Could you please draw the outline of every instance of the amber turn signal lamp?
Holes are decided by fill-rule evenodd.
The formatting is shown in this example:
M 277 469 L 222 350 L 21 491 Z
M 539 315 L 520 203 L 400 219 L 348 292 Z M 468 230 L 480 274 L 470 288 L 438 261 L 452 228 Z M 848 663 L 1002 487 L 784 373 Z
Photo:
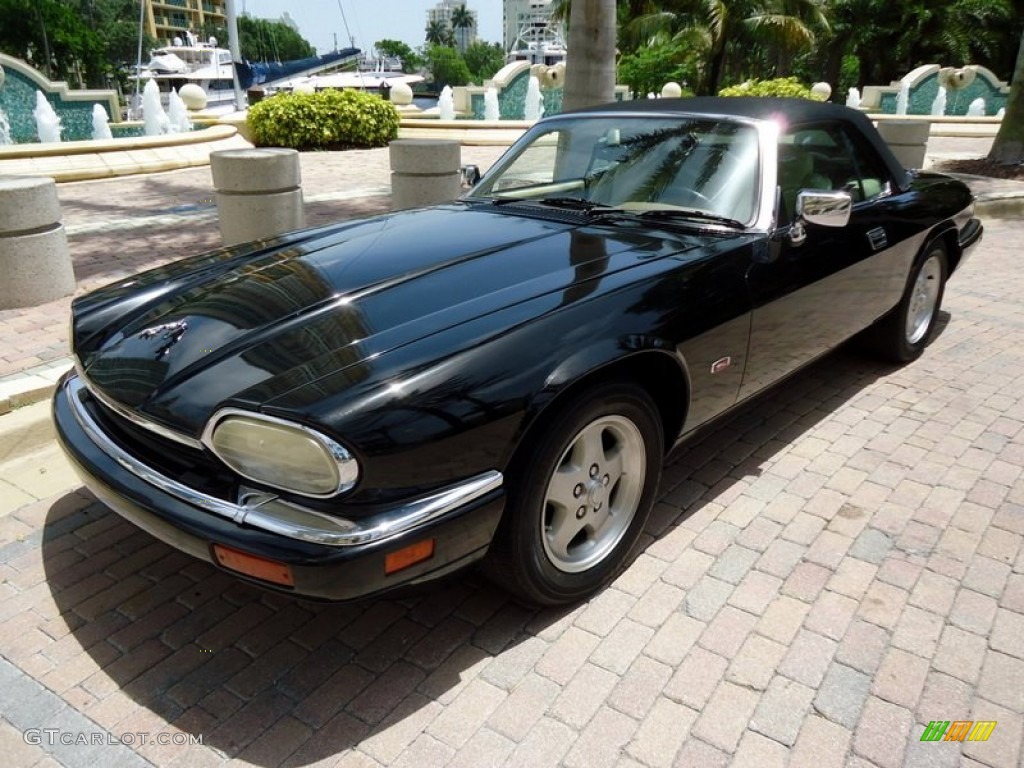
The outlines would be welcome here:
M 225 568 L 262 580 L 290 587 L 294 586 L 294 579 L 289 565 L 275 561 L 259 557 L 214 543 L 213 550 L 218 562 Z
M 436 541 L 432 538 L 412 544 L 394 552 L 387 554 L 385 558 L 385 574 L 390 575 L 396 572 L 428 559 L 433 556 Z

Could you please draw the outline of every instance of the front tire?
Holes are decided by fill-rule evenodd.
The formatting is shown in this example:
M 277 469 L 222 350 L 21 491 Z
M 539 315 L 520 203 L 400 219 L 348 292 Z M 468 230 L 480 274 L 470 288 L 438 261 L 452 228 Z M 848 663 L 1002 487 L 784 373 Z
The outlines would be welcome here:
M 577 601 L 604 585 L 618 572 L 647 522 L 660 479 L 664 441 L 658 410 L 648 394 L 641 388 L 625 383 L 608 383 L 588 389 L 555 416 L 542 432 L 527 444 L 511 470 L 506 511 L 488 559 L 489 575 L 522 599 L 535 605 L 555 605 Z
M 874 351 L 886 360 L 898 363 L 910 362 L 920 356 L 934 332 L 936 318 L 941 305 L 948 272 L 948 257 L 945 246 L 940 241 L 932 244 L 922 257 L 915 262 L 905 293 L 899 305 L 873 328 L 869 337 Z

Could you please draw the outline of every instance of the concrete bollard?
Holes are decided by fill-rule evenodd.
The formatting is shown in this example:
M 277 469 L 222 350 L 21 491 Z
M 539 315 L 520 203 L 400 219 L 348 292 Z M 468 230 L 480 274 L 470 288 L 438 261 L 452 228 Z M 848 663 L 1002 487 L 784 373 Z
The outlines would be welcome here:
M 900 163 L 906 168 L 913 168 L 918 169 L 922 167 L 925 159 L 930 128 L 930 123 L 926 121 L 899 121 L 879 120 L 877 126 L 880 134 Z
M 451 201 L 461 194 L 460 168 L 461 150 L 458 141 L 426 139 L 399 139 L 389 143 L 392 192 L 391 210 L 396 210 Z
M 222 240 L 227 245 L 268 238 L 303 227 L 305 222 L 301 185 L 301 172 L 298 152 L 292 149 L 274 148 L 257 148 L 214 151 L 209 155 Z
M 0 310 L 39 305 L 74 293 L 76 283 L 54 180 L 48 177 L 0 176 Z

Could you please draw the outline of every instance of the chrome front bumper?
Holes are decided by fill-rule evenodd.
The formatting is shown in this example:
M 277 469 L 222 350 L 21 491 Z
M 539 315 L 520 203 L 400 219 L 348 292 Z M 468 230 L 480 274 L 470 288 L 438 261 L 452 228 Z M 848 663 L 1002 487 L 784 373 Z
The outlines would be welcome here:
M 202 493 L 161 473 L 126 451 L 107 435 L 89 412 L 83 400 L 89 391 L 78 375 L 70 375 L 62 384 L 75 421 L 91 442 L 118 465 L 154 488 L 192 506 L 236 523 L 301 541 L 332 547 L 353 547 L 386 540 L 428 524 L 471 503 L 500 488 L 503 482 L 503 473 L 492 470 L 431 494 L 395 506 L 364 519 L 348 520 L 305 508 L 263 491 L 251 491 L 242 495 L 238 504 Z

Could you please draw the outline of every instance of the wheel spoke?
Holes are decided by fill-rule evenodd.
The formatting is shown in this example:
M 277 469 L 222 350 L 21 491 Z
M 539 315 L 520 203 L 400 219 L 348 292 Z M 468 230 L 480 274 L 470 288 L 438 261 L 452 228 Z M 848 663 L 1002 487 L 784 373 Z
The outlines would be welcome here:
M 588 523 L 585 516 L 582 520 L 577 520 L 575 508 L 557 508 L 554 513 L 549 527 L 546 533 L 548 545 L 553 553 L 560 558 L 567 559 L 571 557 L 568 551 L 569 545 L 576 536 Z
M 547 491 L 547 500 L 567 509 L 575 510 L 581 502 L 574 492 L 586 476 L 579 470 L 571 465 L 565 465 L 557 470 L 551 478 Z
M 578 442 L 581 444 L 583 461 L 581 465 L 581 470 L 585 473 L 589 472 L 589 468 L 595 465 L 599 466 L 604 462 L 605 458 L 604 450 L 602 440 L 603 429 L 598 425 L 590 425 L 580 436 Z
M 608 481 L 605 484 L 609 495 L 622 477 L 625 471 L 624 465 L 623 448 L 621 444 L 616 446 L 608 455 L 607 459 L 604 465 L 604 475 L 608 477 Z

